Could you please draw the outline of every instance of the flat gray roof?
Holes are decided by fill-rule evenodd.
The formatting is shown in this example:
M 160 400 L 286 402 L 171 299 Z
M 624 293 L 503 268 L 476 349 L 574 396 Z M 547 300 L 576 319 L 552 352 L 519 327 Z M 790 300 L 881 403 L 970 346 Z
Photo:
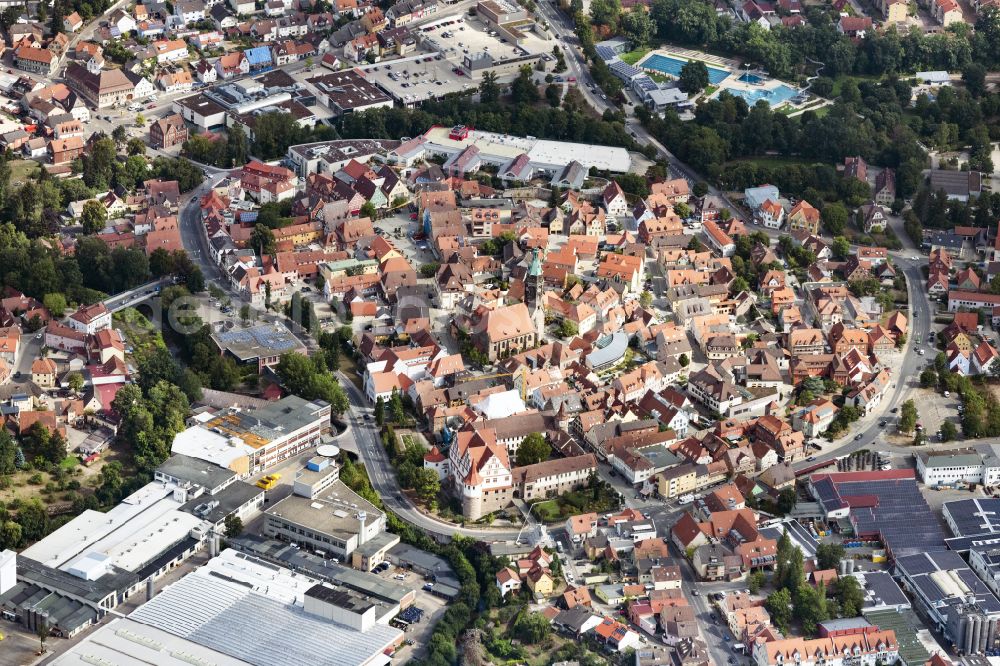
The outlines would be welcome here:
M 195 572 L 184 577 L 166 588 L 150 601 L 140 607 L 129 617 L 257 666 L 270 666 L 274 664 L 308 664 L 316 666 L 351 666 L 364 664 L 390 646 L 402 636 L 398 629 L 376 623 L 372 628 L 364 632 L 306 613 L 300 608 L 267 596 L 267 591 L 257 592 L 239 581 Z
M 180 454 L 175 454 L 162 463 L 156 470 L 166 475 L 185 481 L 191 482 L 206 488 L 215 488 L 236 476 L 235 472 L 200 459 Z
M 193 663 L 210 664 L 217 666 L 245 666 L 245 662 L 168 633 L 159 629 L 128 618 L 116 618 L 96 630 L 81 641 L 69 647 L 60 648 L 61 653 L 50 663 L 54 666 L 87 666 L 98 663 L 120 666 L 189 666 Z
M 259 324 L 249 328 L 235 328 L 229 331 L 213 333 L 211 336 L 219 348 L 230 353 L 242 362 L 250 361 L 262 357 L 276 356 L 303 348 L 299 340 L 285 328 L 267 324 Z
M 357 547 L 356 551 L 362 555 L 367 556 L 375 553 L 387 547 L 399 543 L 399 536 L 388 532 L 382 532 Z
M 266 513 L 286 520 L 324 534 L 335 535 L 352 536 L 360 533 L 361 525 L 358 516 L 361 511 L 366 512 L 366 524 L 370 525 L 384 514 L 373 505 L 356 494 L 342 482 L 338 480 L 321 493 L 321 497 L 306 498 L 296 495 L 291 495 L 271 506 Z
M 180 510 L 192 514 L 201 519 L 216 524 L 224 520 L 227 516 L 258 497 L 264 495 L 264 490 L 256 486 L 240 481 L 236 481 L 214 495 L 203 495 L 193 499 L 181 506 Z
M 312 577 L 340 584 L 360 592 L 394 603 L 401 603 L 410 592 L 408 588 L 370 573 L 351 569 L 340 564 L 335 560 L 328 560 L 278 541 L 254 535 L 242 535 L 228 542 L 233 548 L 298 572 L 302 572 Z

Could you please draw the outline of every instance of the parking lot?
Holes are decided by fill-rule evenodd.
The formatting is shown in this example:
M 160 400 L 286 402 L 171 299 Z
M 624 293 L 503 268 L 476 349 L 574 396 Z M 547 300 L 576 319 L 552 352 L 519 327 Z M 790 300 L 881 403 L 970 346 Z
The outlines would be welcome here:
M 405 104 L 411 104 L 452 93 L 470 89 L 478 85 L 478 77 L 469 77 L 461 69 L 465 56 L 483 52 L 488 53 L 498 62 L 529 54 L 540 53 L 549 54 L 555 42 L 530 31 L 526 32 L 523 47 L 512 43 L 493 33 L 479 18 L 452 14 L 427 23 L 415 29 L 415 34 L 421 42 L 419 49 L 421 53 L 360 67 L 369 78 Z M 501 81 L 513 80 L 515 73 L 499 77 Z
M 0 631 L 5 637 L 0 646 L 0 663 L 11 666 L 26 666 L 39 661 L 44 658 L 36 654 L 39 647 L 39 639 L 33 632 L 25 631 L 20 625 L 5 621 L 0 623 Z M 62 639 L 50 638 L 47 642 L 47 648 L 51 651 L 63 647 Z
M 936 436 L 941 426 L 946 420 L 952 421 L 961 432 L 959 408 L 961 404 L 959 396 L 952 394 L 945 398 L 942 392 L 936 389 L 925 389 L 917 388 L 909 393 L 908 397 L 913 400 L 917 411 L 919 424 L 923 427 L 929 442 L 938 443 Z M 904 445 L 912 442 L 912 435 L 898 435 L 891 426 L 886 433 L 893 433 L 886 438 L 895 445 Z M 890 424 L 894 424 L 897 419 L 890 419 Z
M 434 29 L 432 24 L 423 27 L 423 37 L 426 46 L 438 51 L 455 65 L 460 65 L 464 56 L 484 51 L 489 53 L 496 60 L 504 60 L 532 53 L 549 53 L 554 43 L 528 31 L 523 47 L 511 43 L 495 35 L 490 35 L 488 27 L 477 17 L 458 17 L 445 18 L 444 23 L 452 22 Z
M 408 569 L 389 565 L 376 570 L 378 576 L 392 582 L 414 590 L 417 595 L 413 607 L 420 610 L 419 619 L 403 628 L 406 642 L 394 657 L 401 664 L 417 656 L 427 643 L 434 626 L 446 607 L 446 600 L 436 596 L 422 588 L 430 582 L 423 576 Z
M 376 64 L 365 68 L 367 76 L 397 99 L 410 104 L 471 88 L 476 85 L 465 75 L 460 75 L 453 71 L 456 65 L 442 56 L 422 55 L 415 58 L 409 58 L 382 64 Z

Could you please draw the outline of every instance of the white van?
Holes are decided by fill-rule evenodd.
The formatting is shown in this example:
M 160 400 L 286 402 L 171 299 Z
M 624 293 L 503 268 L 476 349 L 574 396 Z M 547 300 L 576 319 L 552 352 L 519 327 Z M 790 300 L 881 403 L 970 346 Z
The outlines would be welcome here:
M 689 504 L 693 502 L 694 498 L 692 494 L 686 494 L 679 497 L 678 501 L 680 505 L 685 505 Z

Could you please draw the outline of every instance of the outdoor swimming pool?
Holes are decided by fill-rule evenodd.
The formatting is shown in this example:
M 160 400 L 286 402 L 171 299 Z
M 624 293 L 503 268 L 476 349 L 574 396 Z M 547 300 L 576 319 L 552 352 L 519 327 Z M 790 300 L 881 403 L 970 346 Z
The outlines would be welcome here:
M 795 89 L 785 84 L 779 84 L 776 88 L 769 90 L 762 89 L 748 90 L 726 88 L 726 91 L 735 96 L 742 97 L 747 103 L 751 107 L 755 105 L 757 101 L 762 99 L 768 102 L 771 107 L 777 107 L 795 97 L 799 92 Z
M 682 59 L 666 56 L 659 54 L 653 54 L 641 63 L 641 67 L 652 69 L 670 75 L 677 78 L 687 61 Z M 710 85 L 717 85 L 731 74 L 727 70 L 706 66 L 708 71 Z
M 754 74 L 744 73 L 739 77 L 739 81 L 745 82 L 754 85 L 760 84 L 765 80 L 759 76 Z

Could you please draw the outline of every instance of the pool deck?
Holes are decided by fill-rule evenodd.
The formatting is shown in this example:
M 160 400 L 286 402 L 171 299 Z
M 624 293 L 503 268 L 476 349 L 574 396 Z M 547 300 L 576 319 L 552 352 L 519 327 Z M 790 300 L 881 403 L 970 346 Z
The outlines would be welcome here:
M 796 94 L 802 89 L 777 79 L 766 78 L 762 83 L 749 83 L 744 81 L 740 81 L 738 75 L 727 79 L 720 85 L 719 90 L 714 93 L 712 98 L 717 98 L 722 91 L 727 90 L 732 94 L 736 91 L 758 94 L 762 91 L 773 91 L 783 86 L 796 90 Z M 777 109 L 787 105 L 797 109 L 798 106 L 789 99 L 781 102 L 776 105 L 772 105 L 772 109 Z M 767 97 L 762 97 L 760 99 L 767 99 Z M 752 105 L 748 99 L 748 104 Z
M 656 53 L 661 55 L 677 57 L 688 60 L 696 60 L 701 61 L 708 65 L 730 70 L 734 72 L 738 71 L 741 65 L 740 61 L 674 46 L 665 46 L 660 48 L 652 50 L 644 59 L 650 55 Z
M 646 61 L 656 56 L 670 58 L 676 60 L 693 61 L 700 61 L 713 68 L 727 71 L 731 77 L 739 72 L 739 62 L 735 60 L 724 58 L 686 49 L 675 47 L 662 47 L 651 50 L 635 63 L 635 67 L 648 73 L 655 72 L 661 75 L 670 76 L 670 74 L 645 66 Z
M 772 91 L 782 86 L 786 86 L 800 92 L 799 87 L 762 75 L 763 81 L 752 83 L 740 80 L 740 76 L 746 73 L 742 68 L 741 61 L 674 46 L 664 46 L 651 50 L 635 63 L 635 67 L 648 73 L 655 73 L 660 76 L 670 77 L 670 74 L 645 66 L 646 61 L 657 55 L 678 60 L 691 60 L 703 62 L 710 67 L 727 71 L 730 75 L 716 84 L 719 88 L 708 97 L 715 98 L 724 90 L 758 94 L 762 91 Z M 790 100 L 786 100 L 772 107 L 776 110 L 787 105 L 792 108 L 797 109 L 801 107 Z

